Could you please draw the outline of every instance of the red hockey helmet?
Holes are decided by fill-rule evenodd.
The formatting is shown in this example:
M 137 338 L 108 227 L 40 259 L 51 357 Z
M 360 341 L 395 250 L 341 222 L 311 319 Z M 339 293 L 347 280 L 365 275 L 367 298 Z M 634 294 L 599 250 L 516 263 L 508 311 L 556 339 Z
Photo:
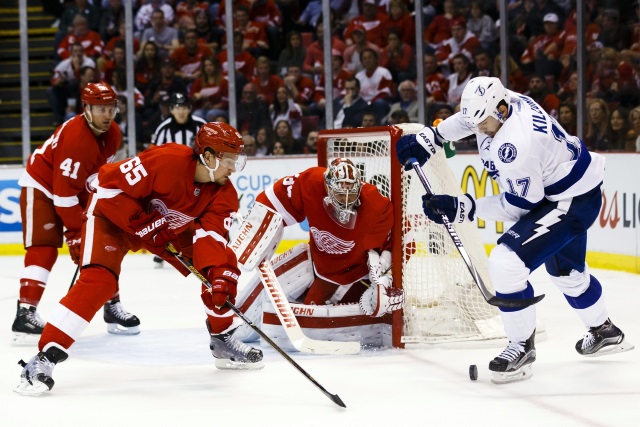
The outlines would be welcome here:
M 246 163 L 246 155 L 243 151 L 244 147 L 244 142 L 240 133 L 233 127 L 227 123 L 219 122 L 210 122 L 201 126 L 196 136 L 194 144 L 194 150 L 206 167 L 203 155 L 207 147 L 214 151 L 218 162 L 227 157 L 233 162 L 236 171 L 241 171 Z M 213 170 L 218 169 L 216 166 Z M 230 156 L 225 156 L 226 153 Z
M 84 104 L 91 105 L 105 105 L 117 103 L 117 94 L 108 83 L 100 82 L 98 83 L 90 83 L 86 85 L 82 92 L 81 99 Z

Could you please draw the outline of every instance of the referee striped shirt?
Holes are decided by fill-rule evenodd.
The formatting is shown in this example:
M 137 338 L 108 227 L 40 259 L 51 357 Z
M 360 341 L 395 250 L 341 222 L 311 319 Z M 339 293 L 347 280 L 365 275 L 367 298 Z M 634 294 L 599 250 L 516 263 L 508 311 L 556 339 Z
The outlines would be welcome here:
M 200 127 L 206 123 L 206 121 L 196 116 L 191 115 L 185 124 L 178 124 L 173 116 L 172 116 L 160 124 L 152 137 L 151 143 L 157 146 L 167 143 L 173 142 L 193 147 L 196 135 Z

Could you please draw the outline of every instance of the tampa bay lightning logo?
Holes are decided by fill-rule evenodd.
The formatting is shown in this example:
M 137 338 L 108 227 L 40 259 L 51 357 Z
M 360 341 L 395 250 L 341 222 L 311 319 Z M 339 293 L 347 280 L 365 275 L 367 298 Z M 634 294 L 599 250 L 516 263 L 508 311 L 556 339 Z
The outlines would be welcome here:
M 510 163 L 514 161 L 517 155 L 517 149 L 513 144 L 509 143 L 504 143 L 498 150 L 498 155 L 500 159 L 503 163 Z
M 480 86 L 478 86 L 475 91 L 475 95 L 476 94 L 480 96 L 484 96 L 486 91 L 484 87 Z

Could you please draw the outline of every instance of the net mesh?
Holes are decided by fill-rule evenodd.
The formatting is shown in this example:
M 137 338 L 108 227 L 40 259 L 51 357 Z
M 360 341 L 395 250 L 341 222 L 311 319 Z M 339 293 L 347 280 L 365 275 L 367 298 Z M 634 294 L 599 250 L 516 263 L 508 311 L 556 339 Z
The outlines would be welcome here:
M 422 211 L 422 196 L 426 191 L 413 171 L 405 172 L 402 167 L 392 165 L 396 160 L 391 158 L 392 136 L 388 130 L 367 131 L 363 128 L 361 132 L 349 132 L 331 131 L 322 147 L 326 150 L 327 162 L 339 157 L 349 157 L 361 171 L 364 179 L 377 187 L 381 194 L 391 198 L 391 172 L 400 174 L 402 195 L 394 197 L 395 221 L 402 221 L 402 247 L 404 252 L 402 270 L 394 268 L 394 275 L 401 271 L 406 301 L 404 310 L 401 342 L 406 343 L 434 343 L 502 338 L 504 334 L 498 310 L 485 302 L 445 228 L 428 220 Z M 423 168 L 436 194 L 458 195 L 462 192 L 446 162 L 444 150 L 440 150 Z M 494 292 L 486 270 L 486 253 L 474 223 L 456 224 L 456 229 L 475 266 L 489 289 Z M 405 134 L 418 132 L 423 126 L 418 124 L 397 125 Z

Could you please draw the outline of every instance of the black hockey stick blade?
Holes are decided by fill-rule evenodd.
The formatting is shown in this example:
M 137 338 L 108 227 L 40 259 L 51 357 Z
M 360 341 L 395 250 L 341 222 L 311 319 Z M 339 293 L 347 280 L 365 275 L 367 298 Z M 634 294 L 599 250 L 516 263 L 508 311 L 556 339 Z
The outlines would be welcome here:
M 473 264 L 471 259 L 464 246 L 454 226 L 448 219 L 446 215 L 442 215 L 443 224 L 469 271 L 474 281 L 487 303 L 494 306 L 506 308 L 524 308 L 537 303 L 544 298 L 544 294 L 534 297 L 526 299 L 510 299 L 499 297 L 491 293 L 484 283 L 481 277 Z M 409 158 L 407 163 L 411 164 L 414 170 L 418 176 L 426 192 L 433 195 L 434 193 L 428 180 L 418 161 L 414 158 Z
M 337 405 L 346 409 L 346 406 L 340 397 L 336 394 L 331 394 L 296 362 L 281 348 L 273 341 L 259 328 L 244 315 L 245 314 L 227 299 L 226 305 L 262 338 L 283 357 L 299 371 L 303 375 L 326 395 L 330 399 Z M 166 246 L 167 251 L 173 255 L 203 283 L 204 287 L 211 288 L 211 283 L 191 263 L 179 253 L 170 241 Z
M 70 291 L 76 281 L 77 276 L 80 268 L 80 264 L 78 264 L 72 279 L 69 288 Z

